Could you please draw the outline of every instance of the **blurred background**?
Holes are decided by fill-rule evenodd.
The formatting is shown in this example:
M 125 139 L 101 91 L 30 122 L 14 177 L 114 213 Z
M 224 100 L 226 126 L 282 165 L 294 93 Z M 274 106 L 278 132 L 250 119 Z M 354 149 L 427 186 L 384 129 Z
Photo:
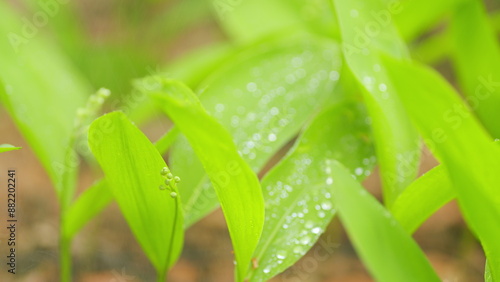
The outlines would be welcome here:
M 209 54 L 224 54 L 280 29 L 293 27 L 294 23 L 286 20 L 280 21 L 281 10 L 289 6 L 299 7 L 299 20 L 307 22 L 311 32 L 338 38 L 333 16 L 324 8 L 328 1 L 317 0 L 307 1 L 292 0 L 275 6 L 276 10 L 248 10 L 250 22 L 256 29 L 246 32 L 231 23 L 246 0 L 116 0 L 100 1 L 96 0 L 58 1 L 5 0 L 0 8 L 8 7 L 15 17 L 33 22 L 37 13 L 46 11 L 48 20 L 43 24 L 36 25 L 36 37 L 43 38 L 68 61 L 93 92 L 101 87 L 109 88 L 113 94 L 106 105 L 106 109 L 126 109 L 152 141 L 156 140 L 172 126 L 166 118 L 142 103 L 135 103 L 131 80 L 153 74 L 165 73 L 185 80 L 194 88 L 201 78 L 186 73 L 186 60 L 209 50 Z M 17 169 L 18 185 L 18 273 L 14 278 L 1 268 L 0 281 L 58 281 L 58 202 L 50 179 L 4 108 L 0 106 L 0 142 L 24 147 L 19 151 L 2 154 L 0 158 L 0 173 L 12 168 Z M 114 202 L 82 229 L 73 242 L 73 266 L 75 281 L 154 281 L 155 272 L 132 235 L 116 204 Z M 421 246 L 444 281 L 483 281 L 484 255 L 480 247 L 465 226 L 455 202 L 448 204 L 431 217 L 413 236 Z M 182 256 L 170 272 L 168 282 L 206 281 L 222 282 L 233 280 L 233 265 L 230 240 L 221 210 L 217 210 L 187 230 Z M 338 220 L 334 219 L 317 244 L 302 260 L 274 281 L 372 281 L 356 254 Z M 447 17 L 453 7 L 461 2 L 448 0 L 436 3 L 436 7 L 418 7 L 422 10 L 436 8 L 436 14 L 423 24 L 417 25 L 405 36 L 414 58 L 433 65 L 448 79 L 453 82 L 454 76 L 448 57 L 449 41 L 438 36 L 447 26 Z M 100 174 L 83 162 L 78 187 L 79 193 L 94 182 Z M 379 175 L 375 173 L 363 183 L 371 192 L 381 199 Z M 486 1 L 493 25 L 500 26 L 496 11 L 500 4 L 495 1 Z M 438 164 L 427 152 L 422 162 L 422 173 Z M 7 233 L 0 231 L 0 252 L 5 254 Z M 258 24 L 270 18 L 278 19 L 267 29 L 259 30 Z M 317 249 L 328 249 L 328 257 L 316 257 Z M 419 11 L 411 11 L 400 16 L 402 24 L 407 17 Z M 6 212 L 0 210 L 0 222 L 5 222 Z M 285 152 L 285 148 L 271 162 L 276 162 Z M 0 195 L 5 199 L 5 190 Z M 0 68 L 6 67 L 0 61 Z

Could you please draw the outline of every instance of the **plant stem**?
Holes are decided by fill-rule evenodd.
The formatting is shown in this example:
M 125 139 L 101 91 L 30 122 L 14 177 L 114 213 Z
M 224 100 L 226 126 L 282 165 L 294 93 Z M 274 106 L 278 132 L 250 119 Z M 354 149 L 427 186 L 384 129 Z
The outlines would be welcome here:
M 60 271 L 60 282 L 68 282 L 72 281 L 72 275 L 71 246 L 72 236 L 66 236 L 66 213 L 70 207 L 76 185 L 76 174 L 78 166 L 71 163 L 72 158 L 74 153 L 73 150 L 76 138 L 74 134 L 70 138 L 66 154 L 62 175 L 62 179 L 60 203 L 60 226 L 59 231 L 60 237 L 59 241 Z
M 164 271 L 158 271 L 157 274 L 157 282 L 165 282 L 166 280 L 166 272 Z
M 60 255 L 60 282 L 68 282 L 72 281 L 71 260 L 71 239 L 66 238 L 64 234 L 64 226 L 62 225 L 64 220 L 61 215 L 61 224 L 59 245 L 60 252 L 59 257 Z

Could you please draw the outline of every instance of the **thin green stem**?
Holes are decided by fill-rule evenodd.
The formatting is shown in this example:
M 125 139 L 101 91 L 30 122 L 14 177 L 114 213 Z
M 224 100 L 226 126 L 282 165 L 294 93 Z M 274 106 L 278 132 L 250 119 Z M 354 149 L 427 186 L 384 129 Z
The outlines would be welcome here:
M 157 282 L 165 282 L 166 280 L 166 272 L 161 270 L 157 272 Z
M 61 220 L 61 221 L 59 249 L 60 249 L 60 278 L 61 282 L 68 282 L 72 281 L 71 256 L 71 240 L 70 238 L 66 238 L 63 233 L 64 228 L 63 223 L 64 219 Z
M 60 204 L 60 237 L 59 241 L 60 268 L 61 282 L 67 282 L 72 281 L 71 251 L 71 244 L 72 238 L 65 235 L 66 225 L 66 221 L 65 216 L 70 206 L 74 192 L 76 180 L 76 173 L 78 166 L 71 162 L 75 140 L 74 134 L 70 139 L 66 155 L 62 177 Z

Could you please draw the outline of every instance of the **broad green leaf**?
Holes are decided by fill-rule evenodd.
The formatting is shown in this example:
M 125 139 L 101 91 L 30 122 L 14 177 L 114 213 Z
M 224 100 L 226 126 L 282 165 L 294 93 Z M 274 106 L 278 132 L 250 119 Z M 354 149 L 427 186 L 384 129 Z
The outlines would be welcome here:
M 12 117 L 26 140 L 41 162 L 56 187 L 57 193 L 61 196 L 63 176 L 68 169 L 74 169 L 74 164 L 67 159 L 67 149 L 72 132 L 74 119 L 77 108 L 84 105 L 87 94 L 91 92 L 87 84 L 53 45 L 46 41 L 41 31 L 35 26 L 29 26 L 22 21 L 23 17 L 15 13 L 6 2 L 0 2 L 0 34 L 5 35 L 0 38 L 0 79 L 5 87 L 5 92 L 0 90 L 0 100 Z
M 93 185 L 87 188 L 76 200 L 69 208 L 69 209 L 64 216 L 64 233 L 67 238 L 71 238 L 89 221 L 103 210 L 114 199 L 111 191 L 104 179 L 100 179 Z M 180 131 L 174 127 L 155 142 L 155 146 L 160 154 L 164 154 L 168 149 L 178 135 Z
M 494 281 L 491 275 L 491 271 L 490 271 L 488 262 L 486 260 L 485 267 L 485 273 L 484 278 L 485 276 L 485 282 L 494 282 Z
M 0 144 L 0 153 L 7 152 L 9 151 L 21 149 L 21 147 L 16 147 L 12 145 L 8 144 Z
M 239 0 L 234 1 L 220 0 L 211 0 L 212 4 L 222 26 L 229 35 L 238 42 L 249 42 L 283 31 L 308 31 L 329 34 L 335 33 L 336 25 L 334 17 L 329 11 L 329 3 L 324 0 L 313 0 L 305 2 L 298 0 L 276 0 L 272 1 L 260 0 L 247 1 Z
M 163 110 L 174 122 L 179 129 L 186 137 L 202 164 L 213 185 L 224 213 L 233 245 L 236 262 L 236 281 L 243 281 L 243 277 L 250 263 L 252 254 L 261 234 L 264 220 L 264 203 L 259 181 L 256 175 L 238 153 L 231 136 L 225 128 L 203 108 L 197 96 L 188 88 L 180 82 L 169 80 L 164 80 L 156 91 L 150 92 L 158 101 Z
M 411 235 L 420 225 L 440 208 L 455 197 L 455 193 L 445 168 L 441 165 L 434 168 L 419 178 L 411 184 L 399 196 L 391 208 L 391 212 L 405 230 Z
M 421 0 L 417 1 L 411 0 L 398 1 L 388 0 L 382 0 L 387 4 L 387 8 L 393 6 L 392 10 L 396 12 L 393 13 L 395 24 L 403 37 L 408 41 L 414 40 L 419 36 L 426 32 L 439 22 L 447 14 L 451 13 L 455 7 L 465 2 L 472 2 L 469 0 L 442 0 L 438 1 L 428 0 Z M 376 18 L 377 12 L 373 13 L 374 20 L 379 20 Z
M 499 120 L 500 98 L 500 50 L 496 33 L 490 25 L 488 18 L 481 1 L 469 1 L 457 8 L 451 22 L 451 32 L 453 40 L 453 58 L 461 85 L 468 103 L 478 116 L 481 121 L 494 138 L 500 138 L 500 124 Z
M 426 173 L 414 182 L 398 197 L 391 210 L 394 216 L 407 232 L 412 233 L 427 219 L 436 211 L 448 202 L 456 197 L 451 180 L 443 166 L 439 165 Z M 500 139 L 494 143 L 500 144 Z
M 437 73 L 420 65 L 400 61 L 387 57 L 385 63 L 407 110 L 424 137 L 427 144 L 447 170 L 457 197 L 462 212 L 468 224 L 481 242 L 490 264 L 493 278 L 500 277 L 500 243 L 497 238 L 500 233 L 500 198 L 497 188 L 500 182 L 500 175 L 497 171 L 500 167 L 500 148 L 492 142 L 491 138 L 451 86 Z
M 100 117 L 91 124 L 89 131 L 89 144 L 92 151 L 104 172 L 108 186 L 111 191 L 131 229 L 142 248 L 156 269 L 159 276 L 163 276 L 169 267 L 173 265 L 181 252 L 183 240 L 183 218 L 180 199 L 178 196 L 173 199 L 168 191 L 161 190 L 159 186 L 164 185 L 165 180 L 161 173 L 166 164 L 157 150 L 142 132 L 130 122 L 122 112 L 115 112 Z
M 335 214 L 332 181 L 331 161 L 335 159 L 345 162 L 352 174 L 360 180 L 369 174 L 375 162 L 374 150 L 371 143 L 369 127 L 366 123 L 366 111 L 359 103 L 345 103 L 333 107 L 319 114 L 301 136 L 291 153 L 286 157 L 265 176 L 261 183 L 263 188 L 266 207 L 266 216 L 262 235 L 253 257 L 258 264 L 258 268 L 252 268 L 248 274 L 249 281 L 266 281 L 295 263 L 311 248 L 326 228 Z
M 96 216 L 113 200 L 113 196 L 112 192 L 104 180 L 100 180 L 85 190 L 69 208 L 64 215 L 63 221 L 65 221 L 63 233 L 66 238 L 73 238 L 84 225 L 89 221 Z
M 331 0 L 335 5 L 341 31 L 344 54 L 347 64 L 357 79 L 364 87 L 364 98 L 373 123 L 373 131 L 382 180 L 384 200 L 387 206 L 391 206 L 395 199 L 412 181 L 417 173 L 420 156 L 420 147 L 417 133 L 406 114 L 390 79 L 387 75 L 378 52 L 382 51 L 397 57 L 404 58 L 408 57 L 407 51 L 390 18 L 398 8 L 392 5 L 386 6 L 379 0 L 368 1 L 358 0 L 345 1 L 341 0 Z M 375 17 L 380 17 L 377 21 Z
M 346 168 L 337 161 L 332 161 L 333 186 L 335 205 L 342 223 L 362 260 L 377 281 L 392 282 L 398 282 L 405 281 L 409 282 L 436 281 L 441 281 L 430 265 L 424 254 L 417 244 L 389 212 L 353 178 Z
M 205 90 L 199 95 L 203 105 L 231 134 L 238 150 L 256 173 L 260 171 L 273 155 L 296 135 L 302 126 L 330 99 L 337 99 L 336 95 L 331 95 L 339 77 L 341 62 L 338 45 L 331 41 L 309 36 L 295 36 L 290 39 L 263 43 L 241 53 L 210 77 L 200 88 Z M 217 199 L 200 162 L 186 141 L 181 140 L 174 144 L 170 159 L 172 170 L 183 179 L 189 179 L 182 184 L 183 197 L 187 227 L 217 208 Z

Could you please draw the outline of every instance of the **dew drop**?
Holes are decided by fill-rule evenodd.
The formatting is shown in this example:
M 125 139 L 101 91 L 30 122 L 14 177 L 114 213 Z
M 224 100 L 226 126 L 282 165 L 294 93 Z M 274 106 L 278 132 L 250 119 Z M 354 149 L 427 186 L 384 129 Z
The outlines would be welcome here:
M 296 82 L 296 80 L 295 75 L 291 74 L 290 74 L 288 75 L 287 75 L 285 79 L 288 84 L 292 84 Z
M 273 133 L 270 133 L 268 136 L 268 140 L 271 142 L 273 142 L 277 140 L 277 136 Z
M 333 184 L 333 178 L 332 177 L 328 177 L 326 180 L 326 184 L 329 185 Z
M 247 84 L 246 89 L 250 92 L 255 92 L 257 89 L 257 84 L 253 82 L 251 82 Z
M 294 246 L 293 252 L 296 254 L 303 254 L 304 250 L 302 247 L 303 246 L 296 246 L 295 248 Z
M 336 71 L 331 71 L 329 75 L 329 79 L 333 81 L 337 81 L 339 78 L 339 73 Z
M 300 241 L 303 245 L 306 245 L 310 243 L 311 242 L 311 238 L 308 236 L 303 237 Z
M 272 107 L 270 110 L 271 115 L 276 116 L 274 115 L 278 115 L 280 111 L 279 110 L 277 107 Z
M 359 12 L 357 10 L 353 9 L 350 11 L 350 16 L 354 18 L 358 17 L 359 16 Z
M 359 167 L 355 169 L 355 174 L 358 175 L 362 175 L 364 171 L 363 168 Z
M 265 268 L 264 267 L 263 272 L 267 274 L 267 272 L 268 274 L 271 270 L 269 266 Z
M 323 202 L 321 205 L 322 209 L 325 210 L 330 210 L 332 208 L 332 204 L 329 202 Z
M 379 89 L 379 90 L 383 92 L 387 91 L 387 85 L 383 83 L 381 83 L 381 85 L 380 83 L 378 87 Z
M 281 260 L 285 259 L 287 255 L 287 252 L 283 250 L 281 250 L 276 253 L 276 257 Z
M 320 227 L 316 227 L 314 228 L 310 231 L 314 234 L 320 234 L 322 230 Z
M 220 112 L 219 113 L 224 111 L 225 107 L 224 104 L 220 104 L 220 103 L 216 105 L 215 108 L 216 112 Z

